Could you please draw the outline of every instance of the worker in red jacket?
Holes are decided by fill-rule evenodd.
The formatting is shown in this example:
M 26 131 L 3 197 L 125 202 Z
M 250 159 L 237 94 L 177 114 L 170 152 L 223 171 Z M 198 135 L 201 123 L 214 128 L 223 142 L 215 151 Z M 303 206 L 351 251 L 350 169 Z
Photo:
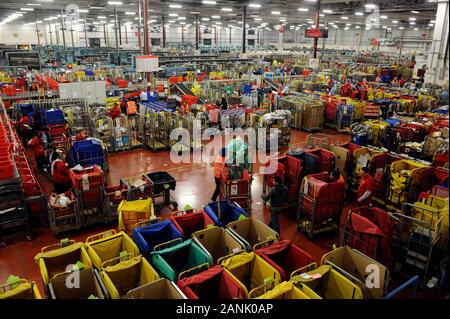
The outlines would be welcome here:
M 69 169 L 65 161 L 67 156 L 63 153 L 51 164 L 51 172 L 53 180 L 54 188 L 54 192 L 57 194 L 61 194 L 67 192 L 70 188 L 70 180 Z
M 29 125 L 29 118 L 27 114 L 25 113 L 23 113 L 21 118 L 19 119 L 20 120 L 13 123 L 17 126 L 17 130 L 18 134 L 22 139 L 22 144 L 25 146 L 27 144 L 29 137 L 30 129 L 31 129 Z
M 121 112 L 121 108 L 119 107 L 118 103 L 115 103 L 113 107 L 112 107 L 110 111 L 110 115 L 113 121 L 120 116 Z
M 43 144 L 43 140 L 42 137 L 41 132 L 36 132 L 34 137 L 29 141 L 27 145 L 31 147 L 33 151 L 34 157 L 39 171 L 42 172 L 44 171 L 44 166 L 46 162 L 46 155 Z
M 362 170 L 362 174 L 359 188 L 358 189 L 358 205 L 361 206 L 370 206 L 372 201 L 373 184 L 373 180 L 370 174 L 369 175 L 369 171 L 368 167 L 363 167 Z

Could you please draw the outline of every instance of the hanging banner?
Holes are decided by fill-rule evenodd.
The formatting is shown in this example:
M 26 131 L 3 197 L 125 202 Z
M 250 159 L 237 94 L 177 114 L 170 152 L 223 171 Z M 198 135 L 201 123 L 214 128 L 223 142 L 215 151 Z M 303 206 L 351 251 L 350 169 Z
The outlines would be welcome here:
M 136 72 L 157 72 L 159 68 L 159 61 L 158 56 L 146 55 L 142 55 L 144 56 L 136 56 Z

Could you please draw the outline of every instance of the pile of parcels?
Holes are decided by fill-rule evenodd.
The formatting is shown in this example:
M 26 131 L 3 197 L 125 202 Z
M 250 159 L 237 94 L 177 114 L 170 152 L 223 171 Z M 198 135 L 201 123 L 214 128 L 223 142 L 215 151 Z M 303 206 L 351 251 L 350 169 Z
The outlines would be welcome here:
M 324 117 L 324 108 L 323 104 L 320 100 L 310 96 L 304 95 L 300 96 L 288 96 L 278 99 L 278 107 L 283 110 L 289 110 L 292 114 L 293 119 L 292 126 L 297 129 L 312 130 L 319 130 L 323 127 Z

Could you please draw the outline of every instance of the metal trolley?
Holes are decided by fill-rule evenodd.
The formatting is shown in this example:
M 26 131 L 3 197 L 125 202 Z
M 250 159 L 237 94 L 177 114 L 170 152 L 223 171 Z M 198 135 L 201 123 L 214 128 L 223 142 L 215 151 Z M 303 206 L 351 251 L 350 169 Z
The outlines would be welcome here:
M 443 220 L 439 213 L 426 207 L 413 204 L 406 203 L 403 207 L 402 213 L 394 213 L 393 215 L 402 221 L 402 228 L 395 252 L 395 272 L 408 277 L 418 275 L 422 286 L 426 283 L 430 276 L 430 267 L 433 254 L 441 235 Z

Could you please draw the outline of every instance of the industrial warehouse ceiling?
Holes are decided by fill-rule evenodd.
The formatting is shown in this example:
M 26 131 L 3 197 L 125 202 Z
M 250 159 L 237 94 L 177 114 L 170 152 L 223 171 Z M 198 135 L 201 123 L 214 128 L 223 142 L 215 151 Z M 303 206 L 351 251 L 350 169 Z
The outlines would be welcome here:
M 288 26 L 304 27 L 313 25 L 314 12 L 318 0 L 263 0 L 241 1 L 224 0 L 216 1 L 188 0 L 150 0 L 148 5 L 149 13 L 149 23 L 156 26 L 161 23 L 164 16 L 165 23 L 174 26 L 188 26 L 194 24 L 197 13 L 202 26 L 223 27 L 240 27 L 242 23 L 242 13 L 245 7 L 247 12 L 247 23 L 249 28 L 275 27 L 281 24 Z M 349 29 L 367 27 L 368 23 L 375 27 L 415 29 L 425 30 L 433 28 L 437 5 L 435 0 L 422 0 L 380 1 L 375 0 L 359 1 L 335 0 L 322 0 L 320 7 L 320 27 L 329 27 Z M 138 1 L 125 0 L 119 1 L 93 0 L 0 0 L 0 26 L 9 23 L 21 24 L 48 23 L 61 23 L 61 14 L 71 21 L 69 13 L 75 9 L 79 17 L 74 23 L 84 24 L 84 17 L 88 25 L 110 24 L 114 22 L 113 12 L 115 7 L 121 23 L 137 24 Z M 379 15 L 373 15 L 373 10 L 375 6 L 379 9 Z

